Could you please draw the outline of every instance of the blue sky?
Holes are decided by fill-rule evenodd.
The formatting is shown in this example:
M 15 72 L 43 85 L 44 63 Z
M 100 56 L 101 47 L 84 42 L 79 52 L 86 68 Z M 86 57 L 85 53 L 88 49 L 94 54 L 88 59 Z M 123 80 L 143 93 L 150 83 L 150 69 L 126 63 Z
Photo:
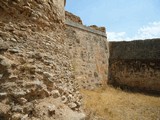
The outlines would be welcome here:
M 156 38 L 160 38 L 160 0 L 67 0 L 66 9 L 67 10 L 79 16 L 80 16 L 83 21 L 83 24 L 88 25 L 106 26 L 108 38 L 110 40 L 128 40 L 137 39 Z

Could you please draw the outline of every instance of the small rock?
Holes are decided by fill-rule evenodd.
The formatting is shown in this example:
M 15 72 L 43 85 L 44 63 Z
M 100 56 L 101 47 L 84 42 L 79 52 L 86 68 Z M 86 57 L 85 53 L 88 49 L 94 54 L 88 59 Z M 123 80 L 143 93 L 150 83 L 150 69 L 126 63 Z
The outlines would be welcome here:
M 17 112 L 22 113 L 23 112 L 23 108 L 21 106 L 17 105 L 18 106 L 13 106 L 11 109 L 12 112 Z
M 24 104 L 27 103 L 27 99 L 26 99 L 22 97 L 23 98 L 21 98 L 18 100 L 20 104 Z
M 55 105 L 51 105 L 53 106 L 48 106 L 48 114 L 51 116 L 55 115 L 56 107 Z
M 76 103 L 78 108 L 79 107 L 83 104 L 82 103 L 77 101 Z
M 21 120 L 28 120 L 28 114 L 24 115 L 22 118 L 21 116 Z
M 3 76 L 3 74 L 0 74 L 0 80 Z
M 34 63 L 34 59 L 29 59 L 28 62 L 30 63 Z
M 20 49 L 16 48 L 12 48 L 14 49 L 10 49 L 9 52 L 12 53 L 20 53 Z
M 26 103 L 24 108 L 23 111 L 24 113 L 28 113 L 32 111 L 33 111 L 34 107 L 34 105 L 32 104 L 36 104 L 33 100 L 33 103 L 30 102 Z
M 77 106 L 77 104 L 73 102 L 69 103 L 68 106 L 72 109 L 76 108 Z
M 29 66 L 30 72 L 31 74 L 35 74 L 37 68 L 35 67 L 37 66 L 31 65 L 33 66 Z
M 47 78 L 51 78 L 53 76 L 51 74 L 47 72 L 43 72 L 44 77 Z
M 42 61 L 47 65 L 53 64 L 52 63 L 52 61 L 46 60 Z
M 25 55 L 29 58 L 35 57 L 33 56 L 35 55 L 34 52 L 30 51 L 25 53 L 28 55 Z
M 20 113 L 16 113 L 12 115 L 12 120 L 20 120 L 22 116 Z
M 46 43 L 47 47 L 48 46 L 52 45 L 50 43 Z
M 70 93 L 68 96 L 68 100 L 71 101 L 72 101 L 73 97 Z
M 21 92 L 14 92 L 11 94 L 15 96 L 13 97 L 16 97 L 25 96 L 27 93 L 23 91 L 19 91 Z
M 10 106 L 3 103 L 0 103 L 0 115 L 5 114 L 7 114 L 10 110 Z
M 21 51 L 17 48 L 14 48 L 7 50 L 12 53 L 19 53 Z
M 36 69 L 36 72 L 39 74 L 43 74 L 43 70 L 41 69 Z
M 10 46 L 6 44 L 2 42 L 2 44 L 0 41 L 0 51 L 7 51 L 9 47 Z
M 0 64 L 1 66 L 6 68 L 10 68 L 13 62 L 7 58 L 3 56 L 0 55 Z
M 40 53 L 34 53 L 33 56 L 34 58 L 39 59 L 39 60 L 43 58 L 43 55 Z
M 52 98 L 56 98 L 60 97 L 60 94 L 58 90 L 54 90 L 50 92 L 52 93 L 50 94 L 54 97 Z
M 18 41 L 14 38 L 9 39 L 13 42 L 17 42 Z
M 15 80 L 19 77 L 16 75 L 15 75 L 11 74 L 9 77 L 10 80 Z
M 65 103 L 68 101 L 67 97 L 63 95 L 61 98 L 62 102 Z
M 43 90 L 45 94 L 45 96 L 49 97 L 50 96 L 50 92 L 46 89 Z
M 7 93 L 3 92 L 5 93 L 0 93 L 0 98 L 6 97 L 7 95 Z

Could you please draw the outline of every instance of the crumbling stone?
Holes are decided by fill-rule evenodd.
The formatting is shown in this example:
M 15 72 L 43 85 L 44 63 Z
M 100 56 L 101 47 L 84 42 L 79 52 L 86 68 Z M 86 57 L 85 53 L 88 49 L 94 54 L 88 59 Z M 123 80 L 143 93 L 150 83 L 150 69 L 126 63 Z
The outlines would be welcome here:
M 69 103 L 68 105 L 71 109 L 75 109 L 77 106 L 77 104 L 73 102 Z
M 141 40 L 126 42 L 110 42 L 110 60 L 109 64 L 110 77 L 108 83 L 113 85 L 116 86 L 122 87 L 124 89 L 129 89 L 141 91 L 146 92 L 160 93 L 160 56 L 159 52 L 160 44 L 160 39 L 153 39 L 149 40 Z
M 96 61 L 104 61 L 105 56 L 102 55 L 100 59 L 97 59 L 99 54 L 91 51 L 98 51 L 94 47 L 101 51 L 100 46 L 106 47 L 105 42 L 99 41 L 99 37 L 96 35 L 88 34 L 84 32 L 85 39 L 81 38 L 82 33 L 78 31 L 69 29 L 64 23 L 65 19 L 64 4 L 63 0 L 13 0 L 4 0 L 0 2 L 0 52 L 0 107 L 2 105 L 0 116 L 1 118 L 17 120 L 33 120 L 43 120 L 55 119 L 62 120 L 78 120 L 85 119 L 85 116 L 79 113 L 84 112 L 79 108 L 81 107 L 82 97 L 78 91 L 82 83 L 86 80 L 89 73 L 93 76 L 94 71 L 98 73 L 97 79 L 99 82 L 102 77 L 98 71 L 104 72 L 102 66 L 96 65 L 91 59 L 96 59 Z M 82 21 L 77 17 L 73 17 L 72 14 L 69 14 L 70 19 L 79 22 L 81 25 Z M 100 44 L 96 47 L 90 43 Z M 90 39 L 94 40 L 86 43 Z M 3 110 L 4 106 L 8 109 Z M 71 47 L 70 52 L 68 46 Z M 83 66 L 83 68 L 79 68 L 79 66 Z M 73 62 L 77 61 L 77 63 Z
M 73 21 L 76 23 L 82 24 L 82 19 L 81 21 L 80 17 L 77 16 L 72 14 L 73 13 L 71 13 L 67 11 L 65 11 L 65 15 L 66 19 Z
M 27 103 L 27 99 L 26 99 L 22 97 L 18 99 L 18 102 L 23 105 L 26 103 Z
M 56 108 L 53 104 L 52 106 L 48 106 L 48 110 L 49 116 L 52 116 L 56 114 Z
M 63 95 L 61 98 L 62 102 L 65 103 L 68 101 L 67 97 Z
M 12 120 L 21 120 L 22 114 L 18 113 L 16 113 L 12 115 Z
M 8 51 L 12 53 L 19 53 L 20 52 L 19 48 L 10 48 Z
M 51 94 L 53 97 L 53 98 L 57 98 L 60 97 L 60 94 L 58 90 L 53 90 L 52 89 Z

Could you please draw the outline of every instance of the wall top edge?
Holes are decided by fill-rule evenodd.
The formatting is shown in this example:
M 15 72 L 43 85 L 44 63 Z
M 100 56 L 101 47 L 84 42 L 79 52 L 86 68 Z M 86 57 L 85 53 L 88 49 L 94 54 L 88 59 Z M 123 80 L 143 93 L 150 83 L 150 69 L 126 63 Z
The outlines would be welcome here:
M 65 20 L 65 24 L 69 26 L 83 30 L 88 32 L 102 36 L 107 38 L 107 34 L 103 32 L 89 28 L 89 27 L 79 24 L 69 20 Z

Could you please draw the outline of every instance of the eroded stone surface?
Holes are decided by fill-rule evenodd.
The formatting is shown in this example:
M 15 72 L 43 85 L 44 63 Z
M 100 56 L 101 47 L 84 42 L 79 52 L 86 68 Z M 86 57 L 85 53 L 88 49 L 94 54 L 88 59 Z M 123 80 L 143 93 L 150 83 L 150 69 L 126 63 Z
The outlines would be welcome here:
M 30 0 L 20 0 L 16 1 L 10 0 L 4 0 L 0 2 L 0 68 L 0 119 L 26 120 L 35 119 L 41 120 L 42 119 L 48 120 L 52 119 L 67 120 L 64 116 L 65 110 L 69 110 L 73 114 L 79 114 L 74 112 L 71 108 L 67 107 L 70 102 L 67 97 L 72 92 L 75 96 L 76 99 L 80 95 L 75 93 L 78 91 L 78 86 L 75 86 L 75 78 L 71 77 L 73 76 L 71 60 L 66 43 L 65 39 L 64 24 L 65 15 L 64 10 L 64 0 L 38 0 L 34 1 Z M 60 99 L 58 104 L 54 100 L 63 96 L 66 98 L 66 101 L 63 105 L 63 101 Z M 76 111 L 82 112 L 79 107 Z M 77 102 L 80 102 L 80 99 L 77 99 Z M 51 101 L 48 99 L 54 99 Z M 61 108 L 59 107 L 64 106 Z
M 76 80 L 77 84 L 80 85 L 81 88 L 89 89 L 93 89 L 97 87 L 99 87 L 103 85 L 107 82 L 108 74 L 108 62 L 109 54 L 108 43 L 105 37 L 88 32 L 85 31 L 81 29 L 75 28 L 71 26 L 67 26 L 66 32 L 67 36 L 67 40 L 69 51 L 70 52 L 73 66 L 73 70 Z
M 160 49 L 159 51 L 160 45 L 160 40 L 158 39 L 153 39 L 151 40 L 147 40 L 141 41 L 143 40 L 138 41 L 124 42 L 111 42 L 110 45 L 110 63 L 109 67 L 110 75 L 109 74 L 110 79 L 109 83 L 120 86 L 128 88 L 132 88 L 136 90 L 138 90 L 150 92 L 156 92 L 160 93 Z
M 82 109 L 82 96 L 79 91 L 80 88 L 84 88 L 91 89 L 103 85 L 101 84 L 107 80 L 108 53 L 108 49 L 105 35 L 101 36 L 94 33 L 89 33 L 75 28 L 74 29 L 64 25 L 65 18 L 64 5 L 64 0 L 4 0 L 0 2 L 0 78 L 0 119 L 27 120 L 84 120 L 86 117 Z M 68 16 L 71 20 L 80 23 L 82 26 L 82 22 L 79 17 L 73 16 L 72 14 L 68 14 Z M 97 31 L 98 27 L 96 27 Z

